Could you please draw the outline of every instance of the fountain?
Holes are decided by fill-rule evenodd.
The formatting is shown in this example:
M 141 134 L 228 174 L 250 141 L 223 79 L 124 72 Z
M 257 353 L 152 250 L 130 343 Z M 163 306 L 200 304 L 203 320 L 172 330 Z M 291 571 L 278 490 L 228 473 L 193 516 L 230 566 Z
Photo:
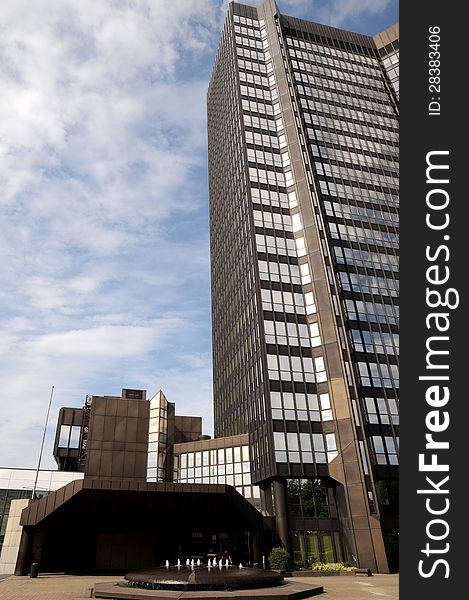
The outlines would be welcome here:
M 245 567 L 240 562 L 238 566 L 230 565 L 226 562 L 214 558 L 212 564 L 202 565 L 195 564 L 193 559 L 186 559 L 186 566 L 181 566 L 179 559 L 177 566 L 170 566 L 166 560 L 166 566 L 133 571 L 126 574 L 123 581 L 114 583 L 95 583 L 95 598 L 118 598 L 130 600 L 171 600 L 176 592 L 180 600 L 191 597 L 194 590 L 200 600 L 220 600 L 226 591 L 228 597 L 232 599 L 238 590 L 257 590 L 251 593 L 247 592 L 250 599 L 256 596 L 256 600 L 293 600 L 293 598 L 308 598 L 323 591 L 323 587 L 309 584 L 286 582 L 280 573 L 266 569 Z M 218 565 L 219 569 L 211 568 Z
M 219 561 L 219 569 L 214 570 L 208 565 L 195 565 L 193 558 L 187 568 L 163 567 L 134 571 L 126 574 L 124 578 L 128 587 L 154 590 L 199 591 L 203 590 L 218 591 L 222 590 L 226 591 L 246 589 L 271 587 L 281 585 L 284 580 L 282 575 L 274 571 L 269 571 L 255 568 L 230 566 L 227 562 Z

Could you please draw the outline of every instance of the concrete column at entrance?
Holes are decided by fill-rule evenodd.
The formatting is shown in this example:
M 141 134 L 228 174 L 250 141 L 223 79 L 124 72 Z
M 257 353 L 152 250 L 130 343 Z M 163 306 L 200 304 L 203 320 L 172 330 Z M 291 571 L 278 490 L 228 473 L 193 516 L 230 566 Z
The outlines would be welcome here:
M 272 491 L 270 483 L 268 484 L 260 484 L 260 491 L 261 507 L 267 515 L 272 516 L 274 513 L 272 501 Z
M 262 566 L 261 544 L 260 541 L 260 533 L 257 531 L 253 531 L 251 538 L 251 559 L 252 563 L 258 563 L 259 566 Z
M 274 497 L 275 515 L 277 534 L 283 546 L 290 552 L 291 552 L 287 506 L 286 489 L 286 484 L 285 480 L 277 479 L 272 481 L 272 488 Z
M 14 573 L 17 561 L 19 551 L 23 528 L 20 523 L 22 511 L 29 504 L 29 499 L 14 499 L 11 502 L 3 543 L 0 556 L 0 575 L 10 575 Z
M 14 575 L 21 576 L 28 575 L 30 567 L 30 563 L 32 539 L 32 532 L 30 527 L 25 526 L 22 531 L 16 564 L 16 567 L 14 571 Z

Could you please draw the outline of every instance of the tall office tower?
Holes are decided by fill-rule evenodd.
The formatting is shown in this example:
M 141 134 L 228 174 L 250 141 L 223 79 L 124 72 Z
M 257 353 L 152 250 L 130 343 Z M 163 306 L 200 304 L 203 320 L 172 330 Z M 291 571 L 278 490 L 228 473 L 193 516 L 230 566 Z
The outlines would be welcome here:
M 397 567 L 398 370 L 397 289 L 398 132 L 397 96 L 382 59 L 398 47 L 369 37 L 282 15 L 272 0 L 256 8 L 231 2 L 208 89 L 208 114 L 215 436 L 249 434 L 253 483 L 260 486 L 264 513 L 275 517 L 278 539 L 293 553 L 295 560 L 348 560 L 384 573 Z

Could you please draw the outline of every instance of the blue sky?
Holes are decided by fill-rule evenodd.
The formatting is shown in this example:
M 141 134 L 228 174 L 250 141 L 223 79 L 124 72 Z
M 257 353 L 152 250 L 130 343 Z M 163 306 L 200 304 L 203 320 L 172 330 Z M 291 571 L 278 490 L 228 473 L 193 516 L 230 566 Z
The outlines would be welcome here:
M 145 388 L 151 395 L 161 388 L 180 414 L 203 415 L 205 432 L 212 433 L 209 249 L 207 184 L 205 93 L 227 4 L 217 0 L 17 0 L 0 4 L 0 217 L 2 226 L 0 276 L 0 382 L 2 390 L 0 428 L 0 466 L 35 467 L 51 385 L 56 386 L 42 467 L 55 468 L 50 450 L 59 406 L 81 406 L 86 394 L 119 394 L 122 387 Z M 282 0 L 277 4 L 283 13 L 369 34 L 375 33 L 398 21 L 397 0 Z

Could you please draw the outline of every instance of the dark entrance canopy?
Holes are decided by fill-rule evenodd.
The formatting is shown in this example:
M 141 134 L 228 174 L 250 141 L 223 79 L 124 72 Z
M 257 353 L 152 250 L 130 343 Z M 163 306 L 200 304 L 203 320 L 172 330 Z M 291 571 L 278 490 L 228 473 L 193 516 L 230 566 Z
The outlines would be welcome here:
M 160 483 L 138 483 L 124 480 L 114 481 L 85 478 L 71 483 L 41 499 L 32 501 L 22 514 L 23 533 L 17 567 L 17 574 L 27 574 L 31 562 L 39 562 L 41 572 L 62 571 L 71 572 L 119 571 L 156 566 L 169 560 L 171 564 L 191 558 L 205 562 L 207 558 L 227 548 L 236 563 L 260 562 L 260 539 L 264 526 L 262 515 L 231 486 Z

